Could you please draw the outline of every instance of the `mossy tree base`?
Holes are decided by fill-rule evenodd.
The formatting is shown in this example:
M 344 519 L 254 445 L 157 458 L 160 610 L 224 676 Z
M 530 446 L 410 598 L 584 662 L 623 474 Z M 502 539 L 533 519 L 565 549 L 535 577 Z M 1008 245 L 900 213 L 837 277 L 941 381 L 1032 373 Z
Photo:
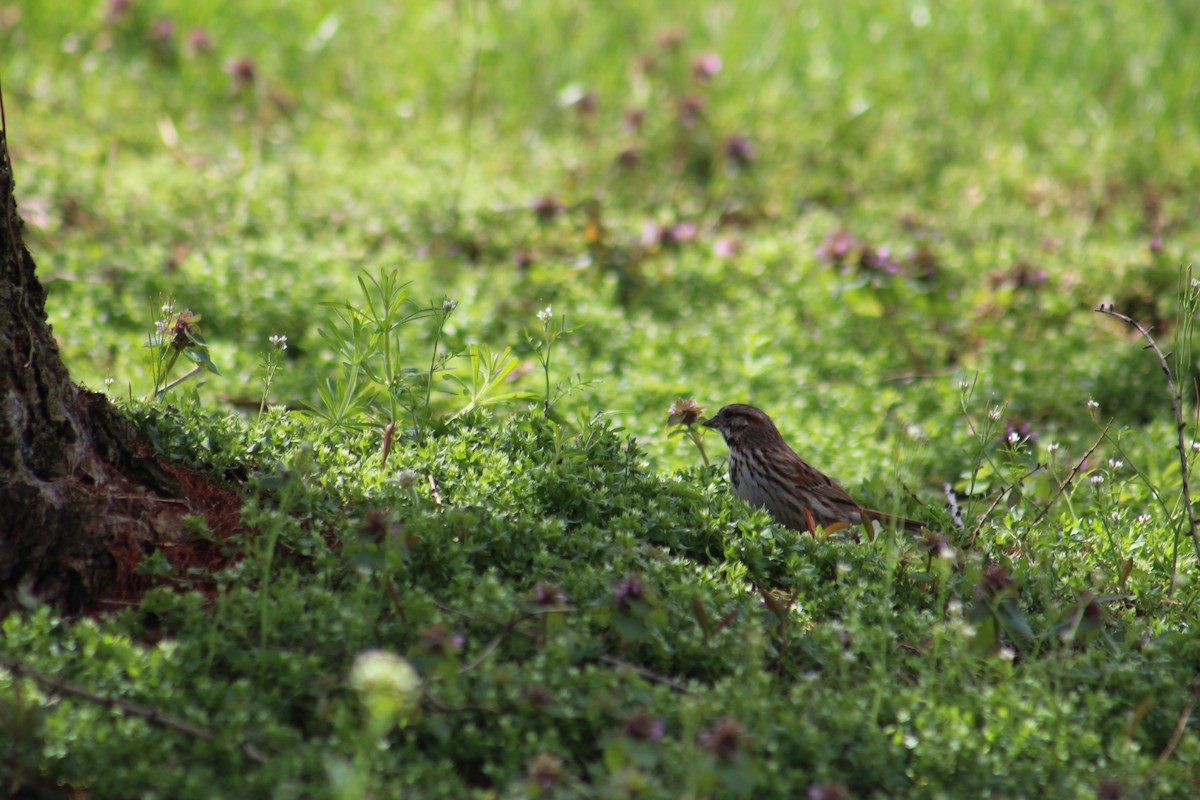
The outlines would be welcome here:
M 0 133 L 0 612 L 24 594 L 73 612 L 91 606 L 98 598 L 128 588 L 141 555 L 178 536 L 182 516 L 190 511 L 177 478 L 138 438 L 127 420 L 104 396 L 74 385 L 62 360 L 45 313 L 46 293 L 36 277 L 34 261 L 21 236 L 22 226 L 15 199 L 13 174 L 6 141 Z

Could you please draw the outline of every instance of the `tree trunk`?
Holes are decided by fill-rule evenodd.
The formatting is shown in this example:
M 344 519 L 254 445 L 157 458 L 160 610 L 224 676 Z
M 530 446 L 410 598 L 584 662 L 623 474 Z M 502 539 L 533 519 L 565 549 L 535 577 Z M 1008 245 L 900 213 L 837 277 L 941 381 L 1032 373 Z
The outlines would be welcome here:
M 181 516 L 189 512 L 178 474 L 141 443 L 129 423 L 105 396 L 74 385 L 63 363 L 45 313 L 46 294 L 35 275 L 35 262 L 22 240 L 22 221 L 17 213 L 12 166 L 4 136 L 0 132 L 0 616 L 17 599 L 31 596 L 72 613 L 92 606 L 98 598 L 128 592 L 140 579 L 134 569 L 143 554 L 179 538 Z

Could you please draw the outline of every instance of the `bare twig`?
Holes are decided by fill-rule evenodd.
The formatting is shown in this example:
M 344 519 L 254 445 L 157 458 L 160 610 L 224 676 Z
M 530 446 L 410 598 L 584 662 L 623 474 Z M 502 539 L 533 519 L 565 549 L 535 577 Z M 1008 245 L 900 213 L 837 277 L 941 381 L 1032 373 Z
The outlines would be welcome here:
M 558 613 L 572 613 L 575 609 L 568 607 L 549 607 L 530 611 L 508 622 L 498 634 L 487 644 L 482 652 L 475 659 L 459 668 L 459 674 L 464 674 L 474 669 L 487 660 L 509 634 L 515 632 L 522 634 L 529 638 L 537 639 L 535 635 L 517 628 L 519 624 L 530 619 Z
M 1143 787 L 1152 781 L 1162 767 L 1174 752 L 1186 732 L 1191 715 L 1196 707 L 1194 698 L 1184 708 L 1179 716 L 1174 730 L 1167 744 L 1147 773 L 1142 782 Z M 1193 683 L 1192 692 L 1197 693 L 1197 686 Z
M 1076 463 L 1071 472 L 1059 485 L 1054 495 L 1031 524 L 1035 526 L 1047 515 L 1058 499 L 1082 469 L 1084 465 L 1107 435 L 1112 423 L 1111 418 L 1097 439 L 1081 457 Z
M 153 725 L 157 725 L 187 736 L 210 742 L 216 736 L 211 729 L 163 714 L 157 710 L 117 699 L 96 694 L 82 687 L 64 680 L 45 675 L 8 657 L 0 655 L 0 666 L 14 675 L 27 678 L 45 687 L 57 695 L 74 697 L 114 709 L 127 716 L 141 718 Z M 266 759 L 261 751 L 248 742 L 241 742 L 240 749 L 245 758 L 255 764 L 264 764 Z
M 691 690 L 687 685 L 666 676 L 613 656 L 607 655 L 600 655 L 596 659 L 610 666 L 630 669 L 646 680 L 666 686 L 681 694 L 691 694 Z
M 980 518 L 969 538 L 968 547 L 973 545 L 990 515 L 1004 498 L 1007 495 L 1015 489 L 1023 485 L 1024 481 L 1045 467 L 1043 463 L 1036 463 L 1034 467 L 1026 471 L 1022 476 L 999 491 L 996 497 Z
M 160 396 L 198 373 L 204 368 L 200 365 L 197 365 L 190 370 L 176 379 L 165 385 L 158 390 L 156 396 Z
M 1186 424 L 1183 419 L 1182 396 L 1170 367 L 1167 354 L 1163 353 L 1148 329 L 1132 317 L 1115 311 L 1111 303 L 1106 306 L 1102 304 L 1095 311 L 1110 316 L 1125 322 L 1135 328 L 1147 342 L 1146 348 L 1153 351 L 1166 378 L 1176 425 L 1177 447 L 1181 468 L 1182 495 L 1187 514 L 1189 529 L 1198 560 L 1200 558 L 1200 535 L 1198 531 L 1196 515 L 1191 500 L 1189 467 L 1187 455 L 1188 451 L 1184 435 Z

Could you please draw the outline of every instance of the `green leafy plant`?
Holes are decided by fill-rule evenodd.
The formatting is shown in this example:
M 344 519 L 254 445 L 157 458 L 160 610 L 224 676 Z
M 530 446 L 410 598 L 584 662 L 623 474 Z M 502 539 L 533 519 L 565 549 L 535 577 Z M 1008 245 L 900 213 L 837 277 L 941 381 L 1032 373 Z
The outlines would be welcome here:
M 492 351 L 487 345 L 470 344 L 466 352 L 470 371 L 465 378 L 455 373 L 450 373 L 444 376 L 459 386 L 459 395 L 468 401 L 453 417 L 460 417 L 476 409 L 508 404 L 531 397 L 531 393 L 521 390 L 514 390 L 505 388 L 520 363 L 509 347 L 499 352 Z
M 359 276 L 360 302 L 344 301 L 326 304 L 333 311 L 333 318 L 318 329 L 321 337 L 331 346 L 341 362 L 342 374 L 337 378 L 328 378 L 318 388 L 320 404 L 313 407 L 314 413 L 333 426 L 345 428 L 360 426 L 372 420 L 385 425 L 405 417 L 410 419 L 415 433 L 428 418 L 433 379 L 453 356 L 452 352 L 440 353 L 438 349 L 445 321 L 455 308 L 450 300 L 440 305 L 421 306 L 410 299 L 408 284 L 400 282 L 398 270 L 383 270 L 379 276 Z M 399 333 L 410 323 L 430 317 L 436 320 L 431 361 L 427 371 L 403 365 L 404 343 Z

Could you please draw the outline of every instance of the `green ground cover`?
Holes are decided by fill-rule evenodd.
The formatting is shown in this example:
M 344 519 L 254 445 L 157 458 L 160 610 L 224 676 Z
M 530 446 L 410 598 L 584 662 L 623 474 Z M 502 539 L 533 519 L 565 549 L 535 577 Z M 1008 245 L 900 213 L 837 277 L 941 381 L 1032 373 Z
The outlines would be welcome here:
M 0 654 L 33 670 L 212 731 L 207 740 L 0 670 L 0 766 L 10 786 L 50 796 L 68 786 L 96 797 L 1152 797 L 1195 797 L 1200 766 L 1196 555 L 1187 531 L 1170 398 L 1154 358 L 1121 322 L 1093 312 L 1105 302 L 1155 328 L 1184 387 L 1197 377 L 1189 349 L 1197 296 L 1188 271 L 1200 246 L 1200 7 L 1190 2 L 806 2 L 746 3 L 284 2 L 0 1 L 0 66 L 19 201 L 63 356 L 74 378 L 117 399 L 159 450 L 231 485 L 246 501 L 232 537 L 195 519 L 191 537 L 217 540 L 221 561 L 182 569 L 166 552 L 145 555 L 139 569 L 155 586 L 134 603 L 98 617 L 68 618 L 29 599 L 1 623 Z M 693 396 L 708 409 L 748 401 L 769 410 L 795 448 L 870 505 L 928 519 L 941 536 L 816 537 L 783 529 L 728 495 L 717 436 L 702 439 L 712 464 L 666 423 L 669 404 Z M 215 367 L 155 400 L 147 342 L 166 303 L 196 312 Z M 373 665 L 404 685 L 382 692 L 359 655 L 377 648 L 406 658 L 420 687 L 391 662 Z M 368 321 L 388 280 L 411 301 Z

